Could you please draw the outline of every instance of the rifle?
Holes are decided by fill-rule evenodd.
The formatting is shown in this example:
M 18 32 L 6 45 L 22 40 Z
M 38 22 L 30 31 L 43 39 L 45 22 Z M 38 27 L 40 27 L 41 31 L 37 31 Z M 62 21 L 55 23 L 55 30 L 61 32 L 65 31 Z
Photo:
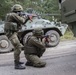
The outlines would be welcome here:
M 49 35 L 43 35 L 41 39 L 45 38 L 45 42 L 49 42 Z
M 35 14 L 31 14 L 23 12 L 20 12 L 16 13 L 20 16 L 24 16 L 26 19 L 27 20 L 31 20 L 32 22 L 32 18 L 38 16 Z

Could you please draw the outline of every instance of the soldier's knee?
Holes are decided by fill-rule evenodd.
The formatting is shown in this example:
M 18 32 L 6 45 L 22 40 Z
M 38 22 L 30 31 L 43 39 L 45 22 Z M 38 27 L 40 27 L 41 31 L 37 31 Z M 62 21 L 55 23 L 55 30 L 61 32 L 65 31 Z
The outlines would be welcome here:
M 38 68 L 45 67 L 46 66 L 46 62 L 41 62 L 39 63 L 34 63 L 33 66 L 36 67 L 40 67 Z

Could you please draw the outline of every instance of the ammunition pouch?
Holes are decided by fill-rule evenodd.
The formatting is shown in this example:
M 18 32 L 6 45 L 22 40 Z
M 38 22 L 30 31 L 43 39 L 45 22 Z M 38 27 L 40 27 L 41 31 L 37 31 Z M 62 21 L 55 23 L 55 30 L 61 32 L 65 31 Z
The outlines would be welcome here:
M 24 53 L 27 54 L 37 54 L 36 48 L 35 47 L 31 47 L 26 44 L 24 46 Z
M 10 22 L 6 22 L 5 25 L 4 30 L 7 31 L 14 31 L 12 32 L 18 31 L 17 24 L 17 23 Z

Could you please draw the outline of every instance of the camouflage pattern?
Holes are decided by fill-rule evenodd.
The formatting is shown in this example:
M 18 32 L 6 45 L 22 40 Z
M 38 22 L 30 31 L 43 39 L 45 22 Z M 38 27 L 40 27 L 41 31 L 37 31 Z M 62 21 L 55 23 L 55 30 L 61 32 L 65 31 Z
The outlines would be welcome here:
M 10 40 L 14 47 L 14 57 L 15 61 L 19 62 L 20 58 L 21 49 L 23 46 L 20 42 L 17 36 L 17 33 L 15 31 L 10 38 Z
M 5 29 L 6 34 L 8 37 L 15 32 L 17 32 L 21 27 L 21 26 L 25 21 L 25 19 L 24 18 L 19 16 L 18 14 L 14 13 L 8 13 L 6 16 L 5 25 L 4 29 Z
M 47 62 L 45 62 L 38 57 L 37 55 L 31 54 L 26 54 L 25 56 L 27 60 L 28 61 L 32 63 L 32 66 L 37 67 L 45 67 L 46 63 Z M 29 63 L 29 65 L 30 65 L 30 64 Z
M 45 51 L 45 46 L 40 39 L 42 38 L 39 37 L 34 35 L 30 37 L 28 37 L 28 39 L 25 45 L 24 46 L 25 48 L 24 53 L 27 60 L 29 62 L 33 63 L 33 66 L 38 67 L 43 67 L 47 64 L 40 59 L 40 58 L 43 54 Z
M 15 12 L 18 11 L 23 11 L 23 7 L 21 5 L 17 4 L 15 4 L 11 9 L 11 11 Z
M 38 36 L 43 36 L 44 34 L 44 30 L 43 32 L 42 28 L 35 28 L 33 31 L 33 35 Z
M 19 61 L 20 57 L 19 58 L 21 51 L 21 47 L 23 46 L 20 42 L 17 36 L 17 34 L 18 30 L 22 27 L 21 26 L 25 21 L 25 19 L 17 14 L 18 13 L 11 12 L 13 13 L 8 13 L 6 16 L 5 25 L 5 29 L 4 27 L 6 34 L 10 40 L 14 47 L 14 59 L 17 61 Z M 9 26 L 10 26 L 10 27 L 9 28 Z

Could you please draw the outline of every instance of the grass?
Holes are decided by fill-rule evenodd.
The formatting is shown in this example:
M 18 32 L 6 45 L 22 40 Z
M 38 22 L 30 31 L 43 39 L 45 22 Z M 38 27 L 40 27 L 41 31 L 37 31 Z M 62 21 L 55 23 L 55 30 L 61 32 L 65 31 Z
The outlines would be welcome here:
M 72 31 L 71 30 L 67 30 L 65 34 L 59 39 L 64 40 L 76 40 L 76 39 L 73 35 Z

